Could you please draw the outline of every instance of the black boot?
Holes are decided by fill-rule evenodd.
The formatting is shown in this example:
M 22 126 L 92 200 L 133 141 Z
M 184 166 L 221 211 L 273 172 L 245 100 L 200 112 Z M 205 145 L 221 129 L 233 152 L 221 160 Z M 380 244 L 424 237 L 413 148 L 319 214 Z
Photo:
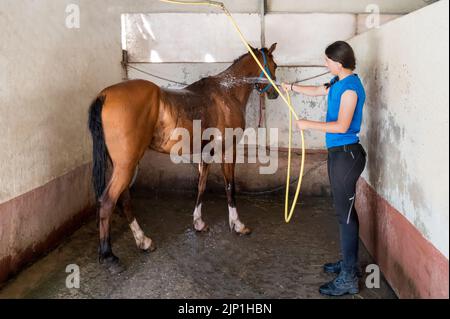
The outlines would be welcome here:
M 334 263 L 327 263 L 323 265 L 324 272 L 327 273 L 333 273 L 338 274 L 341 272 L 343 260 L 340 260 Z M 358 266 L 355 268 L 356 274 L 360 279 L 362 277 L 362 273 Z
M 334 273 L 339 274 L 341 270 L 341 265 L 343 261 L 341 260 L 338 261 L 334 263 L 327 263 L 323 265 L 324 272 L 327 273 Z
M 318 289 L 321 294 L 332 296 L 339 296 L 347 294 L 357 294 L 359 291 L 358 282 L 358 278 L 354 270 L 350 271 L 343 269 L 339 274 L 334 280 L 323 285 Z

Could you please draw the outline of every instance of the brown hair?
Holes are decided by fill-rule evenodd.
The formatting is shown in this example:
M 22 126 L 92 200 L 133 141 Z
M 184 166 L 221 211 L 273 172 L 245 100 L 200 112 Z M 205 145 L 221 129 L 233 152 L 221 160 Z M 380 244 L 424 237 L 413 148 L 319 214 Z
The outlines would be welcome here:
M 341 63 L 343 67 L 349 69 L 354 70 L 356 66 L 356 61 L 353 49 L 347 42 L 343 41 L 337 41 L 327 47 L 325 51 L 326 56 L 333 61 Z

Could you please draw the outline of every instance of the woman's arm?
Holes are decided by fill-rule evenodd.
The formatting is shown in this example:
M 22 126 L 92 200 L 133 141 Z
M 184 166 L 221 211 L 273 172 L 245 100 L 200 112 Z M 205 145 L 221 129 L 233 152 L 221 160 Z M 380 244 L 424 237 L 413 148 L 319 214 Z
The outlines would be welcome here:
M 346 133 L 348 130 L 352 121 L 357 102 L 357 96 L 356 92 L 351 90 L 347 90 L 342 94 L 339 113 L 338 116 L 338 120 L 333 122 L 320 122 L 305 120 L 298 120 L 297 125 L 300 130 L 316 130 L 328 133 Z
M 303 94 L 309 96 L 324 96 L 328 94 L 328 89 L 325 85 L 319 86 L 303 86 L 294 84 L 293 86 L 292 84 L 292 90 L 295 92 Z
M 283 83 L 282 82 L 282 86 L 284 90 L 297 92 L 308 96 L 323 96 L 328 94 L 328 89 L 325 85 L 319 86 L 303 86 L 295 84 Z

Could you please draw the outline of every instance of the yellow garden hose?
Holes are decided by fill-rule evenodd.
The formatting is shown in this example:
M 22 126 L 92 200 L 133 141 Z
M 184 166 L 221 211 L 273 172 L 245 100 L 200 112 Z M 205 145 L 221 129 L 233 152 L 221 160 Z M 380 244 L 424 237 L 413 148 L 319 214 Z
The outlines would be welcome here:
M 301 131 L 302 148 L 301 163 L 298 181 L 296 190 L 292 205 L 289 211 L 289 194 L 290 180 L 291 164 L 292 142 L 292 112 L 289 112 L 289 124 L 288 147 L 288 154 L 287 177 L 286 183 L 285 202 L 285 220 L 288 224 L 292 217 L 298 198 L 300 191 L 302 180 L 304 168 L 305 158 L 305 148 L 304 133 L 302 129 Z M 288 91 L 286 91 L 287 101 L 291 106 L 291 99 Z
M 188 1 L 166 0 L 159 0 L 163 2 L 184 5 L 211 6 L 220 8 L 230 20 L 240 37 L 240 38 L 247 49 L 272 86 L 282 98 L 289 109 L 289 127 L 288 150 L 288 160 L 287 175 L 285 201 L 285 220 L 287 224 L 291 220 L 298 198 L 300 191 L 304 168 L 305 156 L 305 146 L 303 129 L 301 132 L 302 146 L 301 165 L 298 182 L 293 202 L 289 210 L 289 197 L 290 175 L 292 144 L 292 114 L 297 121 L 299 118 L 291 104 L 291 100 L 288 90 L 285 91 L 286 97 L 275 83 L 264 67 L 263 67 L 243 35 L 239 27 L 234 19 L 223 3 L 215 1 Z

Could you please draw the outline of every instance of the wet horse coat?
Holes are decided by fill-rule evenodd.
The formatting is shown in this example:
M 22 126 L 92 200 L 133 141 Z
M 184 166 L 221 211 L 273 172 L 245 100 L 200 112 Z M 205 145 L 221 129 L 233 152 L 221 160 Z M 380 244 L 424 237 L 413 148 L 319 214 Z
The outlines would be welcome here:
M 178 141 L 171 139 L 174 128 L 183 128 L 188 130 L 192 139 L 193 120 L 201 120 L 202 130 L 209 128 L 218 128 L 224 137 L 225 128 L 245 129 L 245 108 L 254 85 L 238 80 L 257 77 L 261 71 L 249 53 L 239 58 L 225 71 L 217 75 L 202 79 L 180 90 L 162 89 L 152 82 L 141 80 L 133 80 L 117 84 L 103 90 L 90 107 L 89 116 L 89 126 L 93 141 L 93 178 L 96 195 L 98 199 L 99 234 L 100 238 L 99 259 L 114 273 L 123 269 L 112 251 L 110 233 L 110 218 L 116 205 L 123 211 L 129 223 L 138 247 L 143 250 L 154 250 L 155 246 L 152 240 L 144 234 L 132 212 L 129 186 L 138 163 L 148 148 L 165 153 L 170 153 L 172 146 Z M 236 209 L 234 175 L 235 163 L 226 163 L 223 159 L 222 166 L 229 210 L 229 221 L 231 229 L 240 234 L 249 234 L 251 230 L 241 222 Z M 193 217 L 194 228 L 201 233 L 209 228 L 202 219 L 201 206 L 210 164 L 200 162 L 199 169 L 198 194 Z M 254 50 L 261 62 L 267 67 L 274 78 L 276 66 L 272 54 L 276 47 L 276 43 L 269 49 Z M 106 168 L 108 160 L 113 164 L 111 177 L 106 185 Z M 267 92 L 268 98 L 276 98 L 278 93 L 271 87 Z M 257 89 L 261 90 L 261 84 L 256 84 Z

